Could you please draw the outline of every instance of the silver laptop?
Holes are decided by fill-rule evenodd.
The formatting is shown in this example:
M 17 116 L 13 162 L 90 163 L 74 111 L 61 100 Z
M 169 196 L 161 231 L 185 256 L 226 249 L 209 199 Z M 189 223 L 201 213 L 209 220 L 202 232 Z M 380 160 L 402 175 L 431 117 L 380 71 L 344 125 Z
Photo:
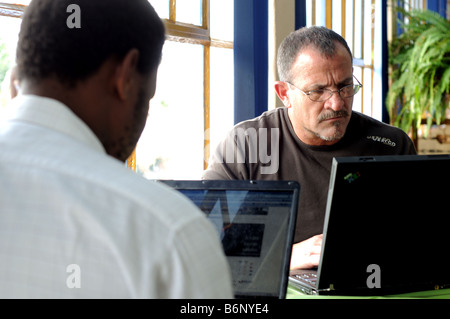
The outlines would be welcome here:
M 297 182 L 281 181 L 251 181 L 233 180 L 211 181 L 186 181 L 160 180 L 164 183 L 179 191 L 186 196 L 204 212 L 216 229 L 231 269 L 235 298 L 285 298 L 288 280 L 290 259 L 296 220 L 300 186 Z
M 447 288 L 450 286 L 450 260 L 447 255 L 450 244 L 449 228 L 450 224 L 450 206 L 448 202 L 450 195 L 450 155 L 428 156 L 411 156 L 389 156 L 337 158 L 333 159 L 323 234 L 324 236 L 319 268 L 315 270 L 291 271 L 290 283 L 308 294 L 369 295 L 379 295 Z

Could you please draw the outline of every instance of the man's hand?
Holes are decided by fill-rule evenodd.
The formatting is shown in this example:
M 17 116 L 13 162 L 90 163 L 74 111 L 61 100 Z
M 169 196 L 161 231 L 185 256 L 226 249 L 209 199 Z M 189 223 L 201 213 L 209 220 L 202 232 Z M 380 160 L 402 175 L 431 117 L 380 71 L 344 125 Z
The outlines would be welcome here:
M 302 242 L 293 245 L 291 260 L 290 269 L 308 269 L 316 267 L 319 265 L 322 244 L 323 234 L 321 234 L 312 237 Z

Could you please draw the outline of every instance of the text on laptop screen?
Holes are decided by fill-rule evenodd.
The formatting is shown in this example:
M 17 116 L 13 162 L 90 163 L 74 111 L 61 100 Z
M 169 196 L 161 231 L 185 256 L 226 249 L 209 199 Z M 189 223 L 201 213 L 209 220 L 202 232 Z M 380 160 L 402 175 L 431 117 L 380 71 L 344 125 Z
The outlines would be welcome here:
M 197 205 L 206 215 L 216 229 L 222 243 L 225 254 L 234 272 L 234 287 L 241 293 L 269 291 L 277 291 L 276 287 L 279 285 L 280 274 L 283 270 L 279 261 L 283 256 L 286 245 L 286 234 L 292 203 L 293 192 L 277 191 L 243 190 L 191 189 L 177 189 Z

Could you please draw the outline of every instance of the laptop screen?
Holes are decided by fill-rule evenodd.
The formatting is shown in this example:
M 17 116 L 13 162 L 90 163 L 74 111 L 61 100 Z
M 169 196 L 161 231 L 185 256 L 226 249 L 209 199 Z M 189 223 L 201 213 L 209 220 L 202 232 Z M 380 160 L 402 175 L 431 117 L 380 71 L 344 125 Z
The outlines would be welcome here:
M 283 298 L 285 293 L 287 274 L 289 268 L 290 256 L 298 199 L 298 184 L 283 182 L 260 182 L 252 184 L 248 181 L 164 181 L 185 195 L 201 209 L 214 226 L 221 241 L 231 269 L 234 289 L 236 297 L 270 297 Z

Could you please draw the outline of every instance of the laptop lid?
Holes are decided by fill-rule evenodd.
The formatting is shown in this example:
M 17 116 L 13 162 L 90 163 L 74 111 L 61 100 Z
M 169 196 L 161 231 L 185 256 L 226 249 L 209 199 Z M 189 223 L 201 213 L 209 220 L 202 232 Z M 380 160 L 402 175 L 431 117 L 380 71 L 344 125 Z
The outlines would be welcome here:
M 202 181 L 186 181 L 160 180 L 164 183 L 181 192 L 197 205 L 206 215 L 216 229 L 231 269 L 234 291 L 236 298 L 248 298 L 263 297 L 285 298 L 286 293 L 290 261 L 300 188 L 298 182 L 280 181 L 244 181 L 240 180 Z
M 333 160 L 325 220 L 322 253 L 318 273 L 318 288 L 322 293 L 353 294 L 368 294 L 373 295 L 435 289 L 450 285 L 450 260 L 447 253 L 450 242 L 448 231 L 450 224 L 450 210 L 448 206 L 450 173 L 450 154 L 441 156 L 388 156 L 337 158 Z

